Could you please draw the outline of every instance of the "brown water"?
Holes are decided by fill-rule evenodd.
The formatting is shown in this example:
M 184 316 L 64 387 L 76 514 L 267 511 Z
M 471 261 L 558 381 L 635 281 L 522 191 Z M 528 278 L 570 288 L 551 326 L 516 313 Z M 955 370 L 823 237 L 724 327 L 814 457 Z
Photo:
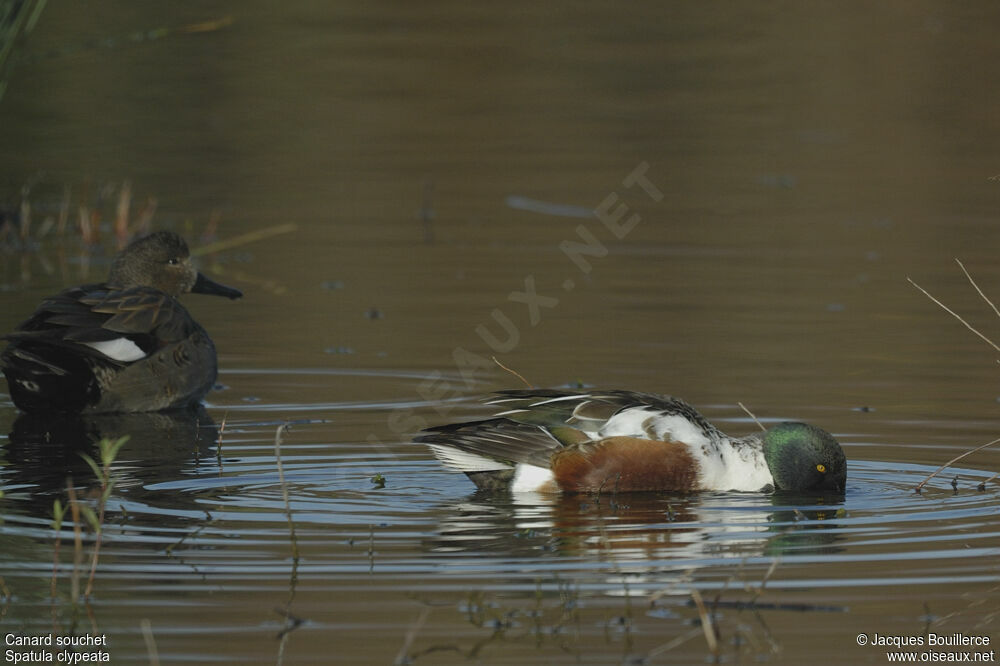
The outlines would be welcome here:
M 106 635 L 112 663 L 236 663 L 700 663 L 714 659 L 692 597 L 701 595 L 719 636 L 718 661 L 886 663 L 886 648 L 857 645 L 857 634 L 990 636 L 993 650 L 1000 639 L 1000 485 L 976 486 L 1000 468 L 997 450 L 974 453 L 915 494 L 911 488 L 951 457 L 997 437 L 997 353 L 905 282 L 909 275 L 996 340 L 1000 323 L 953 263 L 958 256 L 987 293 L 998 297 L 1000 126 L 996 3 L 866 5 L 597 3 L 296 3 L 79 3 L 52 1 L 18 54 L 0 110 L 0 205 L 11 208 L 28 181 L 36 232 L 64 198 L 111 212 L 122 180 L 131 181 L 135 208 L 156 197 L 155 226 L 181 230 L 196 244 L 214 213 L 220 240 L 292 223 L 296 230 L 207 255 L 205 265 L 247 294 L 239 303 L 192 297 L 186 302 L 220 347 L 221 384 L 196 422 L 151 416 L 55 425 L 77 434 L 133 435 L 119 457 L 92 599 L 75 610 L 71 602 L 72 530 L 63 527 L 56 601 L 49 598 L 55 537 L 49 522 L 68 470 L 80 486 L 94 485 L 73 450 L 38 441 L 39 432 L 0 395 L 0 520 L 0 633 Z M 834 431 L 851 460 L 844 502 L 815 506 L 806 498 L 717 493 L 696 496 L 536 499 L 482 496 L 408 439 L 422 426 L 482 416 L 479 395 L 521 382 L 486 362 L 494 355 L 537 385 L 622 387 L 681 395 L 734 435 L 754 430 L 739 401 L 765 421 L 798 418 Z M 106 228 L 100 248 L 84 249 L 75 233 L 51 233 L 26 248 L 8 237 L 0 255 L 0 329 L 9 330 L 56 288 L 103 276 L 112 247 Z M 297 564 L 275 460 L 275 429 L 290 420 L 281 451 L 298 556 Z M 185 26 L 231 16 L 232 24 L 133 42 L 133 31 Z M 589 211 L 623 204 L 640 222 L 615 233 Z M 590 239 L 590 255 L 560 250 Z M 546 297 L 532 311 L 517 292 Z

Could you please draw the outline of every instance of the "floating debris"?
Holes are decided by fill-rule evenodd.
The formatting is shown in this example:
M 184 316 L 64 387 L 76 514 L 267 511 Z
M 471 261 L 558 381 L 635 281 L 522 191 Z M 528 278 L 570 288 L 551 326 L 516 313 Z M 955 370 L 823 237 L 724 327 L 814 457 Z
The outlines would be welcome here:
M 325 353 L 330 354 L 341 354 L 346 355 L 355 354 L 356 350 L 350 347 L 344 346 L 337 346 L 335 347 L 329 347 L 324 350 Z
M 563 217 L 591 219 L 595 217 L 595 213 L 593 209 L 578 205 L 551 203 L 516 195 L 510 195 L 504 201 L 509 208 L 548 215 Z

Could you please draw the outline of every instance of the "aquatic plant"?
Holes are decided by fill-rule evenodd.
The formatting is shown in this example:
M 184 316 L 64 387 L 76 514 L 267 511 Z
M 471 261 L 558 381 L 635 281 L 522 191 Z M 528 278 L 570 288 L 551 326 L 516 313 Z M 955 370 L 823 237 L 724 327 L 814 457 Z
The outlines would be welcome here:
M 97 516 L 89 507 L 84 507 L 86 511 L 85 515 L 95 534 L 95 542 L 87 586 L 84 594 L 85 598 L 89 598 L 92 591 L 102 539 L 102 530 L 105 514 L 106 505 L 114 486 L 114 481 L 111 475 L 111 468 L 121 448 L 130 439 L 128 435 L 113 440 L 103 437 L 98 444 L 100 461 L 100 465 L 91 457 L 85 454 L 81 456 L 101 482 L 101 491 L 98 502 L 98 512 Z

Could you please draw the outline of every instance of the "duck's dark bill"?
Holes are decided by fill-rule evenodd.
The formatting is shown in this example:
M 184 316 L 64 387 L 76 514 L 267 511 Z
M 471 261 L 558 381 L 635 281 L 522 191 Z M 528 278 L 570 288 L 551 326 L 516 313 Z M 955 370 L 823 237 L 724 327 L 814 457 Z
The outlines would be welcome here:
M 844 493 L 846 486 L 846 475 L 828 475 L 818 487 L 819 490 L 826 492 L 831 492 Z
M 231 299 L 236 299 L 242 297 L 242 293 L 240 290 L 223 285 L 208 278 L 203 274 L 199 272 L 195 283 L 191 290 L 194 293 L 224 296 Z

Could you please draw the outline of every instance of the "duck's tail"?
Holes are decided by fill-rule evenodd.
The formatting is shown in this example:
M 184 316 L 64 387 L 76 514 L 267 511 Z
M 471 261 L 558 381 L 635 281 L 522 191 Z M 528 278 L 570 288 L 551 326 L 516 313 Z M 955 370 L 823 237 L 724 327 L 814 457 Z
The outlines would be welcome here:
M 548 470 L 552 454 L 566 445 L 549 430 L 538 426 L 520 423 L 504 418 L 484 420 L 429 428 L 416 437 L 414 441 L 426 444 L 440 461 L 448 468 L 465 473 L 479 488 L 493 490 L 509 487 L 515 477 L 519 467 L 526 466 Z
M 0 365 L 6 378 L 11 397 L 17 407 L 26 412 L 48 411 L 69 412 L 79 411 L 99 398 L 99 386 L 92 367 L 84 356 L 67 352 L 62 346 L 24 340 L 14 340 L 0 355 Z

